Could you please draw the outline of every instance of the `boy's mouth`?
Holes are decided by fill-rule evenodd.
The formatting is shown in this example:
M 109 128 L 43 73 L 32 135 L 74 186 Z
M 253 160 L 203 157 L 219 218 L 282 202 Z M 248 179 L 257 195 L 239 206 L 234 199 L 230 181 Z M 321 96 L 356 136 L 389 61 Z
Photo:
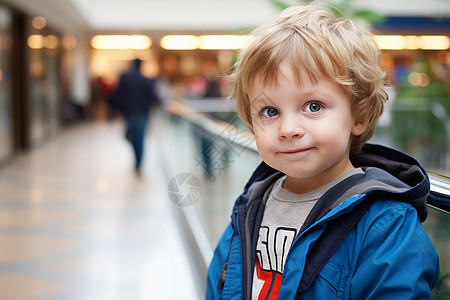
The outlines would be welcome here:
M 312 149 L 313 148 L 297 148 L 299 149 L 295 149 L 286 151 L 282 151 L 279 153 L 284 154 L 293 154 L 302 153 Z

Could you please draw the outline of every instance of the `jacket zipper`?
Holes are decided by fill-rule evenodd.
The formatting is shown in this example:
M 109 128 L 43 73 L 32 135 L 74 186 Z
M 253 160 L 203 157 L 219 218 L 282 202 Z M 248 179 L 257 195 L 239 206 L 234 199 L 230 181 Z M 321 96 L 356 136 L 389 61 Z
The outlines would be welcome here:
M 242 279 L 243 295 L 243 299 L 250 299 L 251 293 L 251 277 L 252 273 L 250 269 L 251 267 L 251 263 L 250 259 L 251 255 L 251 242 L 249 230 L 247 227 L 246 216 L 245 211 L 245 207 L 235 210 L 235 218 L 236 216 L 238 234 L 241 238 L 242 260 Z M 244 218 L 242 221 L 238 218 Z

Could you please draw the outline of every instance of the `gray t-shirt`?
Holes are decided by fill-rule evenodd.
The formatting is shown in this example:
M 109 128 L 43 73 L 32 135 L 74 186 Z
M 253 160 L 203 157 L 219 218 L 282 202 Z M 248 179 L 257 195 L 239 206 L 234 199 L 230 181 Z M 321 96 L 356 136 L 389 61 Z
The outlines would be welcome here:
M 272 286 L 271 291 L 277 288 L 277 282 L 281 285 L 281 279 L 287 254 L 300 229 L 311 210 L 321 196 L 331 188 L 346 178 L 355 174 L 365 173 L 360 167 L 345 174 L 324 186 L 316 190 L 306 194 L 296 194 L 291 192 L 283 187 L 286 176 L 279 178 L 273 187 L 267 200 L 265 209 L 260 229 L 256 250 L 257 261 L 256 262 L 256 269 L 254 273 L 252 299 L 258 299 L 259 294 L 269 292 L 264 287 L 265 283 Z M 274 280 L 274 276 L 279 278 Z

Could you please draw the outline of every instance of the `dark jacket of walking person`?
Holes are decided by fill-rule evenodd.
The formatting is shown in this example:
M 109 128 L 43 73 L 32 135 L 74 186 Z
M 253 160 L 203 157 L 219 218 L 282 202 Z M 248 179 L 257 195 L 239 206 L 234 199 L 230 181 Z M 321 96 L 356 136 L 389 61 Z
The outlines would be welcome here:
M 155 80 L 144 76 L 141 72 L 141 66 L 142 60 L 136 59 L 132 68 L 121 75 L 112 104 L 113 108 L 121 113 L 125 120 L 126 126 L 126 137 L 132 145 L 135 157 L 135 169 L 138 174 L 140 173 L 144 151 L 144 141 L 146 129 L 149 119 L 149 113 L 152 107 L 159 102 L 160 99 L 157 92 Z

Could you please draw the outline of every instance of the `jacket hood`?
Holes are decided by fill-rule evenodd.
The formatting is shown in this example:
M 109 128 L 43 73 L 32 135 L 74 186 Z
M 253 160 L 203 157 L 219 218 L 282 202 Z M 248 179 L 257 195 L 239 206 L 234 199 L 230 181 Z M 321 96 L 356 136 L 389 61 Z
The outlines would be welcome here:
M 351 161 L 355 167 L 376 167 L 384 170 L 409 186 L 414 187 L 423 184 L 427 184 L 429 190 L 429 181 L 428 176 L 425 170 L 416 159 L 404 153 L 394 149 L 379 145 L 371 144 L 366 144 L 361 151 L 350 156 Z
M 379 198 L 384 197 L 393 200 L 410 203 L 417 211 L 419 217 L 422 222 L 427 218 L 427 199 L 430 189 L 430 185 L 427 173 L 417 160 L 399 151 L 380 145 L 366 144 L 361 151 L 350 156 L 352 164 L 356 167 L 361 167 L 366 173 L 351 176 L 327 192 L 318 202 L 311 212 L 315 220 L 321 217 L 349 197 L 358 194 L 364 194 Z M 243 195 L 235 205 L 247 205 L 254 199 L 266 198 L 264 194 L 271 190 L 271 185 L 284 174 L 274 169 L 262 162 L 255 171 L 245 187 Z
M 410 203 L 417 211 L 421 222 L 425 221 L 427 214 L 427 200 L 430 189 L 430 183 L 427 172 L 425 170 L 416 159 L 402 152 L 384 146 L 371 144 L 366 144 L 363 148 L 361 152 L 351 155 L 350 159 L 355 167 L 375 167 L 385 171 L 388 175 L 380 178 L 381 181 L 392 185 L 393 188 L 399 188 L 401 192 L 393 190 L 374 190 L 373 193 L 382 195 L 388 193 L 390 193 L 394 200 Z M 396 184 L 392 181 L 396 178 Z

